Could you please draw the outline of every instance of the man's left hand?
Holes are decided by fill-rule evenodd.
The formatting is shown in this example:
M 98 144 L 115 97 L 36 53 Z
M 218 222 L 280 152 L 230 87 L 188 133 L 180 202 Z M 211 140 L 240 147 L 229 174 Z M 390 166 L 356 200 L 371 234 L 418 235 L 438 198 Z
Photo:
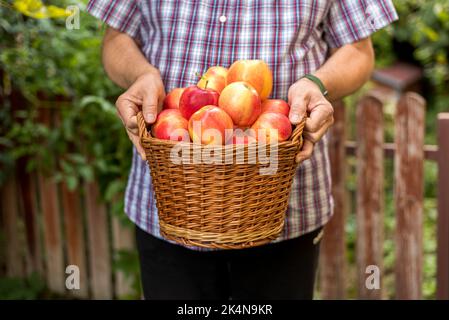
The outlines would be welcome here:
M 334 121 L 333 114 L 333 108 L 330 102 L 324 96 L 317 85 L 313 82 L 306 78 L 302 78 L 293 84 L 290 88 L 288 94 L 288 101 L 291 107 L 289 116 L 290 120 L 293 125 L 300 123 L 304 115 L 308 114 L 303 133 L 304 142 L 302 148 L 295 158 L 298 164 L 311 157 L 315 143 L 319 141 L 327 131 Z

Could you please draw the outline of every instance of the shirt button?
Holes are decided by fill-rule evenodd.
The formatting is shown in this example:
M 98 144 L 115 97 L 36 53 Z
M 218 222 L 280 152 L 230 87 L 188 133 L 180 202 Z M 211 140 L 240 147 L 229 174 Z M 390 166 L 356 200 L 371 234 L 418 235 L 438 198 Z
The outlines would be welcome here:
M 227 19 L 228 18 L 224 15 L 223 15 L 219 17 L 219 21 L 222 23 L 225 23 Z

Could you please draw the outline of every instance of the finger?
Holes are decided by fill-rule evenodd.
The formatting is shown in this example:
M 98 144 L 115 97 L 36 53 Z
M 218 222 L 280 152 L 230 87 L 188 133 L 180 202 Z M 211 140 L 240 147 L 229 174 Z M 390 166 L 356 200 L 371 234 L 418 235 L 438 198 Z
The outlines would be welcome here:
M 142 105 L 142 111 L 146 123 L 151 124 L 155 122 L 157 115 L 159 101 L 159 95 L 154 93 L 154 90 L 153 92 L 149 92 L 144 95 Z
M 296 125 L 300 123 L 306 113 L 307 108 L 307 104 L 308 104 L 310 99 L 306 96 L 293 96 L 292 99 L 289 116 L 290 122 L 294 125 Z
M 333 109 L 330 103 L 323 103 L 317 105 L 311 109 L 309 117 L 306 121 L 304 130 L 311 132 L 315 132 L 322 128 L 324 124 L 332 118 L 333 114 Z
M 161 90 L 161 91 L 158 97 L 158 106 L 157 111 L 158 113 L 161 112 L 161 111 L 163 107 L 163 102 L 165 98 L 166 94 L 165 95 L 165 90 Z
M 135 147 L 140 156 L 141 156 L 142 160 L 146 160 L 146 155 L 144 150 L 140 143 L 139 137 L 130 132 L 131 131 L 126 130 L 127 133 L 129 138 Z
M 298 164 L 311 157 L 313 150 L 314 146 L 313 142 L 310 141 L 306 139 L 304 139 L 304 141 L 303 146 L 301 150 L 296 156 L 296 163 L 298 163 Z
M 117 109 L 118 114 L 124 125 L 124 126 L 134 134 L 138 135 L 137 114 L 138 110 L 138 106 L 133 102 L 126 98 L 120 97 L 119 98 L 116 103 Z
M 314 132 L 304 131 L 303 134 L 304 138 L 314 143 L 318 142 L 322 137 L 328 130 L 329 128 L 333 123 L 333 117 L 329 118 L 318 131 Z

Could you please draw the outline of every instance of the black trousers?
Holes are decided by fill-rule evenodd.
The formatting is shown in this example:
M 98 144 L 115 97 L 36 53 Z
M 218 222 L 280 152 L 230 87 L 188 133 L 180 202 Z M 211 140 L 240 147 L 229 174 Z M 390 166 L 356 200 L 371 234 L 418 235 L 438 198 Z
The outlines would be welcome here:
M 289 299 L 312 299 L 319 252 L 319 239 L 322 234 L 320 229 L 295 239 L 248 249 L 199 252 L 158 239 L 137 227 L 136 232 L 137 245 L 139 253 L 142 283 L 145 299 Z

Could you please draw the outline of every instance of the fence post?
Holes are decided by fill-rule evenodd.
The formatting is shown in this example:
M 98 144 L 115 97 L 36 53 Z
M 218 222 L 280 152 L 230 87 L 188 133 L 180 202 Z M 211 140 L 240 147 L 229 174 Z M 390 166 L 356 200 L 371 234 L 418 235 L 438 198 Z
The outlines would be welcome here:
M 383 251 L 383 213 L 384 191 L 384 159 L 383 144 L 384 140 L 383 127 L 383 103 L 373 95 L 369 94 L 363 97 L 357 106 L 356 116 L 357 130 L 357 218 L 357 239 L 356 246 L 358 281 L 358 297 L 364 299 L 382 299 Z M 376 287 L 376 279 L 380 286 Z M 374 278 L 369 278 L 371 274 Z
M 46 280 L 50 290 L 57 293 L 65 293 L 65 279 L 64 261 L 61 228 L 61 220 L 58 202 L 58 192 L 57 183 L 50 178 L 45 177 L 41 171 L 38 175 L 38 182 L 44 229 L 45 260 L 46 264 Z M 51 126 L 51 110 L 47 107 L 40 108 L 40 121 L 49 127 Z
M 39 173 L 39 185 L 43 219 L 44 229 L 44 233 L 46 272 L 46 278 L 49 289 L 58 293 L 65 293 L 63 262 L 63 255 L 59 213 L 57 197 L 58 197 L 57 187 L 57 183 Z
M 75 265 L 79 268 L 80 284 L 80 289 L 70 291 L 75 296 L 81 298 L 88 298 L 88 287 L 86 255 L 86 251 L 84 237 L 83 212 L 80 205 L 80 193 L 76 190 L 70 191 L 64 181 L 61 185 L 61 197 L 64 214 L 64 223 L 67 245 L 67 259 L 69 265 Z
M 345 181 L 346 170 L 345 143 L 346 139 L 345 120 L 345 107 L 342 101 L 339 101 L 334 104 L 334 117 L 335 121 L 330 133 L 329 148 L 332 178 L 332 193 L 334 201 L 334 215 L 325 228 L 324 236 L 321 244 L 320 265 L 320 290 L 322 299 L 344 299 L 346 292 L 346 254 L 345 231 L 346 194 Z
M 99 194 L 98 185 L 94 182 L 85 184 L 86 196 L 86 202 L 88 229 L 90 268 L 92 295 L 94 299 L 112 299 L 112 285 L 111 262 L 109 239 L 109 232 L 107 215 L 107 211 L 105 205 L 99 202 Z
M 88 282 L 87 273 L 86 252 L 84 236 L 83 211 L 81 207 L 81 196 L 78 190 L 79 185 L 76 190 L 69 190 L 68 185 L 63 180 L 59 185 L 61 197 L 61 207 L 63 214 L 65 236 L 64 241 L 66 245 L 67 256 L 67 265 L 74 265 L 79 268 L 80 288 L 75 290 L 70 290 L 69 294 L 78 298 L 88 298 Z M 61 127 L 62 117 L 61 109 L 64 107 L 62 99 L 57 97 L 53 103 L 54 105 L 53 114 L 55 127 Z M 73 147 L 70 145 L 67 151 L 71 152 Z
M 30 272 L 34 271 L 43 277 L 43 264 L 41 242 L 40 243 L 41 238 L 39 230 L 38 211 L 36 192 L 36 187 L 35 174 L 26 172 L 26 159 L 20 159 L 17 163 L 18 168 L 17 172 L 18 172 L 17 176 L 20 182 L 18 189 L 20 193 L 19 196 L 19 201 L 21 205 L 21 210 L 23 213 L 25 228 L 25 240 L 27 254 L 29 261 L 28 271 Z
M 438 217 L 437 260 L 437 298 L 440 299 L 449 300 L 449 113 L 440 113 L 438 116 Z
M 6 276 L 11 277 L 20 277 L 25 276 L 25 271 L 23 261 L 22 250 L 21 248 L 22 244 L 20 240 L 18 224 L 19 216 L 19 210 L 17 200 L 18 197 L 15 176 L 11 175 L 1 188 L 0 199 L 0 203 L 2 214 L 2 219 L 5 236 L 5 240 L 6 250 L 5 254 Z
M 397 106 L 395 118 L 395 189 L 396 229 L 395 235 L 396 251 L 395 273 L 396 285 L 396 299 L 420 299 L 422 292 L 422 258 L 423 250 L 422 246 L 423 220 L 423 180 L 425 104 L 424 98 L 415 93 L 406 93 L 401 98 Z
M 123 225 L 122 224 L 119 217 L 113 215 L 112 219 L 113 233 L 113 247 L 116 259 L 119 252 L 123 250 L 129 250 L 135 248 L 134 237 L 134 229 Z M 115 293 L 116 297 L 120 299 L 132 293 L 132 284 L 123 271 L 119 270 L 115 272 Z

